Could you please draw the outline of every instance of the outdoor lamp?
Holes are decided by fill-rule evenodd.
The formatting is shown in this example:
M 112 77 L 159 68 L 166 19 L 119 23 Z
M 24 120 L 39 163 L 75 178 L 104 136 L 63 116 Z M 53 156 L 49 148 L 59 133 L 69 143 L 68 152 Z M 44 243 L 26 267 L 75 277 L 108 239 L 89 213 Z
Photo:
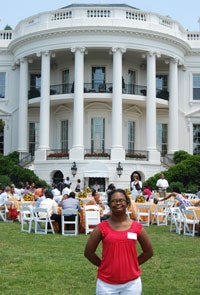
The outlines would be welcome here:
M 123 167 L 122 167 L 120 162 L 118 162 L 118 165 L 116 169 L 117 171 L 117 175 L 120 177 L 122 175 Z
M 71 168 L 71 170 L 73 177 L 76 175 L 77 169 L 76 162 L 73 162 Z

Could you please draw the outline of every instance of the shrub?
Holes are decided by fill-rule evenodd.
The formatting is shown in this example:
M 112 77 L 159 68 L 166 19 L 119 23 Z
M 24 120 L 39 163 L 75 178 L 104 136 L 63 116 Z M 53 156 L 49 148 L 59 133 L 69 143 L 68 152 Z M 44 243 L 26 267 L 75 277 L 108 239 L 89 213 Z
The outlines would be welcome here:
M 181 150 L 179 151 L 178 151 L 174 153 L 174 157 L 173 160 L 174 158 L 174 163 L 177 164 L 183 161 L 184 160 L 188 159 L 191 155 L 186 152 L 186 151 Z

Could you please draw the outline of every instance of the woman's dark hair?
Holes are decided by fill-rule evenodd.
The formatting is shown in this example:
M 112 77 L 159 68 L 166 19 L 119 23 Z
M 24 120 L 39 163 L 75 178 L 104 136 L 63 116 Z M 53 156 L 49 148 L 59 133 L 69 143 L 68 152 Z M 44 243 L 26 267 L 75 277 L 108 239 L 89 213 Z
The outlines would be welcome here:
M 175 192 L 181 194 L 181 192 L 179 188 L 180 187 L 174 186 L 172 188 L 172 192 Z
M 141 182 L 141 176 L 139 172 L 138 171 L 134 171 L 131 175 L 131 181 L 135 180 L 133 178 L 134 174 L 135 176 L 136 174 Z
M 109 206 L 112 195 L 116 193 L 117 192 L 121 193 L 125 196 L 127 204 L 128 206 L 130 203 L 130 199 L 127 195 L 125 191 L 122 189 L 115 189 L 111 191 L 108 193 L 108 204 Z
M 115 185 L 112 183 L 110 185 L 109 183 L 107 190 L 112 190 L 116 189 Z
M 94 197 L 97 192 L 94 188 L 92 191 L 92 196 Z
M 68 198 L 75 198 L 75 193 L 73 191 L 69 193 Z

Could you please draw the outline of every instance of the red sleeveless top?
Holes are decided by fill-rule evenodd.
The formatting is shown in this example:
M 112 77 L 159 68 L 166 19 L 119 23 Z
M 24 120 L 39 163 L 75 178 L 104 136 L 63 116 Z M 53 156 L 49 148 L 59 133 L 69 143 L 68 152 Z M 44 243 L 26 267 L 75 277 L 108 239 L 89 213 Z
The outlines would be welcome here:
M 107 283 L 112 284 L 123 284 L 128 282 L 137 278 L 141 275 L 141 271 L 138 264 L 136 245 L 137 241 L 137 237 L 141 232 L 143 226 L 139 223 L 133 220 L 129 229 L 122 231 L 117 231 L 111 228 L 107 220 L 105 220 L 98 225 L 103 237 L 102 242 L 103 246 L 102 255 L 102 259 L 101 264 L 98 269 L 97 277 L 101 280 Z

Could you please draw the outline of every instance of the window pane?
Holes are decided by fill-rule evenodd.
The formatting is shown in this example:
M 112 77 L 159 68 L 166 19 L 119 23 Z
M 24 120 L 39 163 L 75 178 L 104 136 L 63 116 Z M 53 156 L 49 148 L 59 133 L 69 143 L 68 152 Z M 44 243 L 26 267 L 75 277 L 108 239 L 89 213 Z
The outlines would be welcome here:
M 128 152 L 134 152 L 134 148 L 135 136 L 135 122 L 131 121 L 128 121 Z
M 196 100 L 200 100 L 200 75 L 194 75 L 193 78 L 193 99 Z
M 200 124 L 194 124 L 193 127 L 193 152 L 194 156 L 196 154 L 200 154 Z
M 0 98 L 5 98 L 5 84 L 6 74 L 4 73 L 0 73 Z
M 4 126 L 0 126 L 0 153 L 2 153 L 3 155 L 4 151 Z
M 64 153 L 64 151 L 67 152 L 68 150 L 68 120 L 65 120 L 61 121 L 61 148 Z
M 104 145 L 105 143 L 105 119 L 103 118 L 92 118 L 91 121 L 91 151 L 94 152 L 103 152 L 105 147 Z
M 161 153 L 162 157 L 163 156 L 167 154 L 168 144 L 167 137 L 168 139 L 168 125 L 166 124 L 157 124 L 157 148 Z
M 31 78 L 30 85 L 32 89 L 33 87 L 39 89 L 41 88 L 41 74 L 31 74 Z
M 39 144 L 39 123 L 35 122 L 31 123 L 29 123 L 29 153 L 31 153 L 31 155 L 34 155 L 35 150 L 38 148 Z
M 93 67 L 92 70 L 92 88 L 96 90 L 97 92 L 99 91 L 99 87 L 101 84 L 105 84 L 105 67 Z

